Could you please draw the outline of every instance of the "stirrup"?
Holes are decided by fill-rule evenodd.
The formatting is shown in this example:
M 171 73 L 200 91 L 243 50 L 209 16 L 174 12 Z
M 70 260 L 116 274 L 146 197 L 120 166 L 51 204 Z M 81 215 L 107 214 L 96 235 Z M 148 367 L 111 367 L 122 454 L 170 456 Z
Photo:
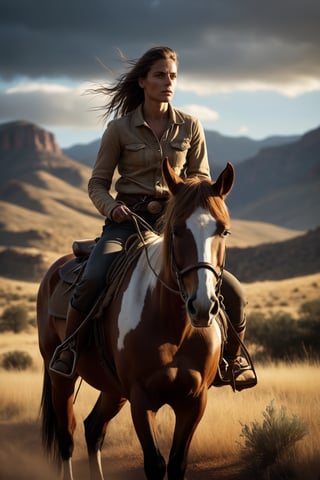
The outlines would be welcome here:
M 246 358 L 244 359 L 247 361 L 247 365 L 241 366 L 241 362 L 237 363 L 237 359 L 233 360 L 222 357 L 219 365 L 217 374 L 214 380 L 212 385 L 217 387 L 226 386 L 230 385 L 233 391 L 240 391 L 247 388 L 251 388 L 257 384 L 257 376 L 254 368 L 252 362 L 248 362 Z M 239 380 L 237 383 L 237 377 L 241 375 L 244 371 L 252 371 L 253 377 L 246 385 L 245 381 L 239 383 Z
M 75 344 L 70 342 L 66 344 L 64 343 L 61 344 L 56 348 L 54 353 L 49 364 L 49 370 L 55 373 L 65 377 L 67 378 L 71 378 L 74 376 L 77 358 L 77 353 L 75 349 L 72 344 Z M 63 372 L 54 368 L 54 363 L 59 360 L 64 361 L 59 358 L 60 354 L 64 351 L 69 351 L 71 352 L 73 356 L 73 360 L 70 372 L 68 373 Z
M 247 388 L 251 388 L 257 384 L 257 377 L 255 371 L 251 362 L 244 358 L 239 355 L 239 356 L 234 359 L 229 361 L 229 367 L 230 381 L 233 391 L 240 391 Z M 238 377 L 249 371 L 253 374 L 253 378 L 246 380 L 240 381 L 242 380 L 237 381 Z M 246 361 L 246 365 L 242 365 L 241 360 L 243 359 Z

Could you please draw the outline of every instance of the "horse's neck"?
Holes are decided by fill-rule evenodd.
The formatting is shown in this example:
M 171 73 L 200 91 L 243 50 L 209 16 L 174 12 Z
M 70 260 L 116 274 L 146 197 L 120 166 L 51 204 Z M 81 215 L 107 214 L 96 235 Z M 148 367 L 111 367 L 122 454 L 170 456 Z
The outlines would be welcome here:
M 157 291 L 157 297 L 159 301 L 159 308 L 161 312 L 162 322 L 167 322 L 167 328 L 175 331 L 177 335 L 184 336 L 185 327 L 189 327 L 189 323 L 184 306 L 184 303 L 179 293 L 176 277 L 172 271 L 170 259 L 164 258 L 163 251 L 163 244 L 164 240 L 161 236 L 158 240 L 148 247 L 147 255 L 142 254 L 141 258 L 142 262 L 141 268 L 144 273 L 148 272 L 149 280 L 149 286 Z

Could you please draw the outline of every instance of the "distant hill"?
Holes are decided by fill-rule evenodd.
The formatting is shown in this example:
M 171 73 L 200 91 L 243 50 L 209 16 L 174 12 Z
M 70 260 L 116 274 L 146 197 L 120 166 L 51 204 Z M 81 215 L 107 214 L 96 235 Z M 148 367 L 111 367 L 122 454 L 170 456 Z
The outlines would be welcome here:
M 261 245 L 255 247 L 243 248 L 231 248 L 227 250 L 227 258 L 226 267 L 243 282 L 249 283 L 264 280 L 279 280 L 318 273 L 320 270 L 320 228 L 308 232 L 304 235 L 286 241 Z
M 0 246 L 15 246 L 29 248 L 37 248 L 63 252 L 70 250 L 71 239 L 77 237 L 96 235 L 100 228 L 99 221 L 101 217 L 95 210 L 87 194 L 87 183 L 91 173 L 91 169 L 76 161 L 63 155 L 56 143 L 54 136 L 39 127 L 27 122 L 14 122 L 0 126 L 0 163 L 1 167 L 0 190 L 0 206 L 1 210 L 0 231 Z
M 305 234 L 284 241 L 267 243 L 245 248 L 233 247 L 227 247 L 227 255 L 226 268 L 239 278 L 241 282 L 249 283 L 268 280 L 279 280 L 309 275 L 320 272 L 320 227 Z M 38 248 L 7 247 L 0 250 L 0 276 L 29 281 L 40 281 L 43 275 L 49 266 L 57 257 L 40 246 L 40 240 L 44 245 L 47 238 L 42 238 L 33 230 L 21 233 L 23 234 L 15 239 L 20 240 L 27 233 L 34 243 L 38 243 Z
M 14 181 L 14 187 L 18 188 L 17 183 L 26 182 L 40 187 L 39 172 L 46 172 L 68 183 L 73 186 L 82 188 L 86 186 L 90 174 L 90 170 L 84 167 L 76 161 L 64 155 L 56 142 L 54 135 L 35 125 L 24 121 L 18 121 L 0 125 L 0 153 L 1 171 L 0 184 L 1 190 L 0 194 L 2 199 L 6 199 L 11 190 L 15 191 L 15 188 L 11 189 L 10 184 Z
M 261 149 L 272 146 L 278 146 L 291 143 L 297 140 L 300 137 L 296 135 L 286 136 L 273 136 L 260 140 L 254 140 L 244 136 L 234 137 L 226 136 L 214 131 L 210 131 L 206 130 L 205 133 L 209 160 L 212 172 L 215 177 L 221 168 L 224 167 L 227 162 L 230 162 L 236 165 L 249 158 L 257 154 Z
M 319 128 L 299 137 L 294 135 L 285 137 L 275 136 L 258 141 L 245 137 L 227 137 L 213 131 L 205 131 L 212 174 L 215 178 L 228 161 L 232 162 L 236 168 L 236 182 L 228 202 L 232 216 L 238 219 L 270 223 L 293 229 L 302 230 L 313 228 L 320 225 L 320 219 L 316 206 L 318 201 L 320 153 Z M 64 150 L 68 155 L 87 165 L 92 166 L 95 160 L 99 146 L 101 140 L 97 140 L 86 145 L 77 145 Z
M 308 132 L 295 142 L 281 146 L 265 148 L 253 157 L 236 166 L 236 181 L 228 202 L 233 217 L 270 223 L 290 228 L 303 229 L 313 228 L 320 225 L 319 204 L 320 180 L 320 127 L 312 131 Z
M 76 144 L 70 147 L 63 149 L 63 153 L 71 158 L 75 159 L 80 162 L 92 168 L 96 159 L 100 144 L 101 139 L 98 139 L 86 144 Z
M 87 195 L 87 182 L 91 174 L 91 168 L 63 154 L 57 144 L 53 135 L 37 126 L 26 122 L 14 122 L 9 124 L 0 125 L 0 161 L 2 174 L 0 180 L 0 206 L 1 210 L 0 229 L 0 276 L 3 275 L 30 280 L 38 280 L 51 261 L 61 255 L 70 252 L 73 239 L 94 238 L 100 234 L 104 219 L 96 211 Z M 229 240 L 230 260 L 234 248 L 246 249 L 268 243 L 271 249 L 278 242 L 292 239 L 303 234 L 302 228 L 285 228 L 270 223 L 237 220 L 232 214 L 232 235 Z M 314 178 L 306 175 L 305 185 Z M 248 250 L 251 257 L 253 251 Z M 295 275 L 299 276 L 300 270 Z M 255 194 L 259 197 L 259 191 Z
M 217 173 L 228 161 L 237 164 L 244 160 L 257 154 L 263 148 L 271 146 L 287 144 L 297 140 L 300 137 L 296 135 L 288 136 L 276 136 L 268 137 L 262 140 L 254 140 L 244 136 L 240 137 L 236 137 L 224 136 L 217 132 L 206 130 L 205 133 L 209 160 L 213 174 Z M 81 162 L 88 166 L 92 167 L 96 158 L 100 144 L 100 138 L 87 144 L 77 144 L 63 150 L 64 154 Z

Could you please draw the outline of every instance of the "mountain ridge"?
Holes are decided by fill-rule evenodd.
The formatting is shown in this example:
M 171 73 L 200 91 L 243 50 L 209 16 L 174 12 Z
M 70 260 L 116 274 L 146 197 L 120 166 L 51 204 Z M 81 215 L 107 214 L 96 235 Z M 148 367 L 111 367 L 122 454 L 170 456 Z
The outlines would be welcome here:
M 236 218 L 248 219 L 258 221 L 264 221 L 291 228 L 299 228 L 306 229 L 316 227 L 320 225 L 319 213 L 317 208 L 320 188 L 320 127 L 308 132 L 299 139 L 292 143 L 276 147 L 269 147 L 262 150 L 255 156 L 242 162 L 236 168 L 236 182 L 229 199 L 230 210 Z
M 104 220 L 94 208 L 87 194 L 87 184 L 92 169 L 49 146 L 48 150 L 44 149 L 45 142 L 39 147 L 28 138 L 24 145 L 20 140 L 18 148 L 0 149 L 0 161 L 3 174 L 0 179 L 0 206 L 2 213 L 0 224 L 0 236 L 1 270 L 6 269 L 7 274 L 18 275 L 26 255 L 31 257 L 30 262 L 37 264 L 32 271 L 29 263 L 30 274 L 37 275 L 48 265 L 48 260 L 70 252 L 73 239 L 94 238 L 100 235 Z M 231 196 L 226 200 L 231 212 L 232 234 L 229 240 L 229 252 L 234 248 L 245 249 L 250 257 L 253 251 L 248 248 L 258 248 L 262 244 L 274 245 L 303 235 L 308 228 L 281 227 L 272 222 L 245 220 L 239 219 L 232 214 Z M 312 138 L 308 136 L 302 140 L 307 148 L 313 145 Z M 28 129 L 29 133 L 44 137 L 38 129 Z M 238 170 L 245 161 L 236 166 L 236 186 L 239 179 Z M 23 124 L 19 123 L 19 128 L 23 128 Z M 27 267 L 25 275 L 29 276 Z M 5 128 L 2 124 L 0 131 Z M 312 224 L 311 228 L 317 226 Z
M 242 161 L 258 153 L 262 148 L 290 143 L 301 137 L 299 135 L 279 136 L 270 136 L 260 140 L 254 140 L 245 136 L 234 137 L 223 135 L 218 132 L 209 130 L 205 130 L 205 134 L 209 161 L 212 172 L 216 172 L 224 166 L 229 161 L 236 165 Z M 78 143 L 62 150 L 64 154 L 81 162 L 88 166 L 92 167 L 96 158 L 100 144 L 101 139 L 97 139 L 85 144 Z

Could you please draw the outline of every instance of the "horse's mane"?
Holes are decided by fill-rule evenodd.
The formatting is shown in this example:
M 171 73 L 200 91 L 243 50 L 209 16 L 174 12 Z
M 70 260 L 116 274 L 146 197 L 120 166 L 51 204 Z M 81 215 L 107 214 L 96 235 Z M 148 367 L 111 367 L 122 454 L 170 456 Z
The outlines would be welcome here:
M 170 233 L 174 224 L 181 223 L 190 216 L 195 209 L 201 207 L 208 211 L 216 220 L 226 228 L 229 228 L 230 220 L 228 209 L 223 199 L 214 189 L 214 182 L 193 177 L 185 180 L 185 182 L 178 191 L 176 195 L 171 195 L 166 208 L 164 215 L 161 220 L 161 229 L 164 239 L 163 247 L 164 251 L 164 258 L 168 258 L 169 248 Z

